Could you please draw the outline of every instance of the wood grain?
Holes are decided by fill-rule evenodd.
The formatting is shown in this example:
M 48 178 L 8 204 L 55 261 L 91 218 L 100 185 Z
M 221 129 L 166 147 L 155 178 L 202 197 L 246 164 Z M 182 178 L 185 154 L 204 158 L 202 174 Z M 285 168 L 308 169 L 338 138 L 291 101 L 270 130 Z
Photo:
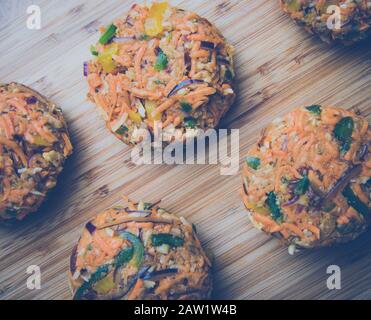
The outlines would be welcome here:
M 371 299 L 371 233 L 369 232 L 353 243 L 329 249 L 300 253 L 293 257 L 275 240 L 253 229 L 248 222 L 239 196 L 240 176 L 220 176 L 219 167 L 214 165 L 174 166 L 157 165 L 135 166 L 130 162 L 130 149 L 110 134 L 92 105 L 85 100 L 86 85 L 82 75 L 82 62 L 90 57 L 88 47 L 98 39 L 97 29 L 99 25 L 108 23 L 131 6 L 132 2 L 125 0 L 34 0 L 42 9 L 42 30 L 34 31 L 26 29 L 26 9 L 31 1 L 21 0 L 2 0 L 0 8 L 0 82 L 18 81 L 33 87 L 61 106 L 70 127 L 75 153 L 68 162 L 57 188 L 39 212 L 29 219 L 11 228 L 0 227 L 0 299 L 70 299 L 66 274 L 69 254 L 80 233 L 83 223 L 105 208 L 118 203 L 123 194 L 148 201 L 163 199 L 163 207 L 186 217 L 197 225 L 202 242 L 215 254 L 215 299 Z M 277 1 L 268 0 L 192 1 L 175 1 L 171 2 L 186 9 L 196 11 L 216 24 L 227 38 L 236 48 L 236 68 L 239 85 L 239 95 L 237 101 L 222 123 L 222 128 L 238 128 L 240 132 L 240 150 L 241 160 L 264 126 L 273 119 L 300 105 L 316 104 L 335 105 L 360 111 L 370 119 L 371 81 L 371 41 L 351 47 L 330 46 L 309 35 L 280 12 Z M 342 267 L 342 290 L 331 291 L 326 288 L 326 269 L 331 263 Z M 26 268 L 30 265 L 40 265 L 42 273 L 42 289 L 33 291 L 26 288 Z

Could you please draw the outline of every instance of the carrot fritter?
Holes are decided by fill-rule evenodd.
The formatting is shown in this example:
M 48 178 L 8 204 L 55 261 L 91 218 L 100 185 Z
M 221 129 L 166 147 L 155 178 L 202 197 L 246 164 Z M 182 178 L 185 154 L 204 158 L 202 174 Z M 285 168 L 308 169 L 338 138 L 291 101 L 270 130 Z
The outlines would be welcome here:
M 150 7 L 135 4 L 126 16 L 115 20 L 109 27 L 102 29 L 102 35 L 98 43 L 91 48 L 94 59 L 85 64 L 85 72 L 89 86 L 88 98 L 97 105 L 103 116 L 109 129 L 120 139 L 129 144 L 138 144 L 141 140 L 141 129 L 146 129 L 153 135 L 155 122 L 161 122 L 162 128 L 171 136 L 180 141 L 184 140 L 186 130 L 195 136 L 199 131 L 216 127 L 235 99 L 235 92 L 233 88 L 234 71 L 233 67 L 232 48 L 213 25 L 196 14 L 179 9 L 162 2 L 154 4 Z
M 169 213 L 155 205 L 141 202 L 137 203 L 129 202 L 128 206 L 112 208 L 100 214 L 86 224 L 81 237 L 71 256 L 70 271 L 69 276 L 74 299 L 93 300 L 97 299 L 116 300 L 196 300 L 209 298 L 212 289 L 211 274 L 211 262 L 203 250 L 195 232 L 195 228 L 184 219 Z
M 314 105 L 302 108 L 297 108 L 284 117 L 276 120 L 264 130 L 261 138 L 250 150 L 243 167 L 243 200 L 249 212 L 249 216 L 254 225 L 268 233 L 277 235 L 288 244 L 296 244 L 302 247 L 314 247 L 330 245 L 336 242 L 344 242 L 355 238 L 369 226 L 371 219 L 370 205 L 371 165 L 369 154 L 370 134 L 367 120 L 349 111 L 338 108 Z
M 22 85 L 15 83 L 0 86 L 0 179 L 1 183 L 0 190 L 1 194 L 0 203 L 0 220 L 21 220 L 27 215 L 37 210 L 47 194 L 56 184 L 58 174 L 62 171 L 65 160 L 72 152 L 72 147 L 61 110 L 38 93 Z
M 279 0 L 284 11 L 288 13 L 295 21 L 306 28 L 310 32 L 319 35 L 322 40 L 328 42 L 336 41 L 348 45 L 352 44 L 361 40 L 365 39 L 371 35 L 371 2 L 367 0 Z M 340 14 L 341 25 L 339 29 L 334 27 L 334 16 L 335 11 L 330 10 L 333 5 L 337 6 Z M 328 21 L 331 26 L 331 28 L 328 27 Z

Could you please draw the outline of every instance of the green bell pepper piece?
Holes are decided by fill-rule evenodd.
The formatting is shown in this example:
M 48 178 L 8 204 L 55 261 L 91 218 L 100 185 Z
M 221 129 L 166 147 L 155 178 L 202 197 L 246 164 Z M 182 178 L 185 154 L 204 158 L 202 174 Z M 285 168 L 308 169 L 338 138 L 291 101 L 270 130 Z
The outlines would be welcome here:
M 344 152 L 344 153 L 348 151 L 352 142 L 352 135 L 354 128 L 354 121 L 352 117 L 344 117 L 336 124 L 334 129 L 333 131 L 335 138 L 339 141 L 340 145 L 340 151 Z
M 255 170 L 256 170 L 260 167 L 261 161 L 259 158 L 255 157 L 246 157 L 246 162 L 249 167 Z
M 84 282 L 76 291 L 74 295 L 73 300 L 80 300 L 83 296 L 87 290 L 88 290 L 96 283 L 100 280 L 107 276 L 107 273 L 108 275 L 110 269 L 110 265 L 105 265 L 98 267 L 96 271 L 92 274 L 89 280 Z
M 156 247 L 166 244 L 172 247 L 178 247 L 183 246 L 184 242 L 184 240 L 183 238 L 171 235 L 171 234 L 164 233 L 162 234 L 153 234 L 151 238 L 152 244 Z
M 275 193 L 274 192 L 270 192 L 266 201 L 266 203 L 271 213 L 272 218 L 276 221 L 278 222 L 282 221 L 282 214 L 277 197 Z
M 136 236 L 133 234 L 129 232 L 120 232 L 120 237 L 127 240 L 132 244 L 133 248 L 133 254 L 131 259 L 129 262 L 131 265 L 138 268 L 141 264 L 143 262 L 144 256 L 144 247 L 141 240 Z
M 369 215 L 370 213 L 370 208 L 364 203 L 356 196 L 351 188 L 350 183 L 343 191 L 342 193 L 343 195 L 347 200 L 348 204 L 352 207 L 358 212 L 364 216 Z
M 106 44 L 115 36 L 117 28 L 114 24 L 111 24 L 100 38 L 99 41 L 99 43 L 103 45 Z

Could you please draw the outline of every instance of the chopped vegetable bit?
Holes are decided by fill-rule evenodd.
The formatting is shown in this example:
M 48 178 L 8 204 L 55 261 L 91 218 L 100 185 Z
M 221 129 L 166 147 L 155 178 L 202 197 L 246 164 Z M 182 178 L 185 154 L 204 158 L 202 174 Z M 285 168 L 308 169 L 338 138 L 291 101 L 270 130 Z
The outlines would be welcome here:
M 343 195 L 347 200 L 348 204 L 352 207 L 358 212 L 364 216 L 366 216 L 370 214 L 370 208 L 357 197 L 353 191 L 350 185 L 350 183 L 343 191 L 342 193 Z
M 261 164 L 261 160 L 259 158 L 255 157 L 246 157 L 246 162 L 249 167 L 255 170 L 257 170 L 260 166 Z
M 296 185 L 294 189 L 295 196 L 296 195 L 301 195 L 305 194 L 308 190 L 309 186 L 309 181 L 308 176 L 304 176 Z
M 26 98 L 27 105 L 28 104 L 36 104 L 38 100 L 37 99 L 35 96 L 33 96 Z
M 178 247 L 183 246 L 184 242 L 184 239 L 180 237 L 174 236 L 170 234 L 162 233 L 164 234 L 153 234 L 151 238 L 152 244 L 156 247 L 166 244 L 173 247 Z
M 144 34 L 139 36 L 139 40 L 144 41 L 146 41 L 150 39 L 150 37 L 148 35 Z
M 274 192 L 270 192 L 268 195 L 266 202 L 267 205 L 271 213 L 272 218 L 276 221 L 278 222 L 282 221 L 282 213 L 280 207 L 279 202 L 275 193 Z
M 98 56 L 99 53 L 98 52 L 95 46 L 92 45 L 90 48 L 90 51 L 92 55 L 97 56 Z
M 107 44 L 111 39 L 115 36 L 117 28 L 114 24 L 111 24 L 107 29 L 104 34 L 103 34 L 99 40 L 99 43 L 103 45 Z
M 211 50 L 215 49 L 215 43 L 207 41 L 201 41 L 201 46 L 200 44 L 201 49 L 207 50 Z
M 322 111 L 322 109 L 320 105 L 314 105 L 306 107 L 307 110 L 312 113 L 316 115 L 320 115 Z
M 196 119 L 192 118 L 193 117 L 189 117 L 184 120 L 184 127 L 189 128 L 196 128 L 197 124 L 197 123 Z
M 160 49 L 160 51 L 158 55 L 157 56 L 156 62 L 154 66 L 155 70 L 157 71 L 161 71 L 166 69 L 168 65 L 168 59 L 164 52 Z
M 85 227 L 89 232 L 90 234 L 94 234 L 95 230 L 96 232 L 96 227 L 90 220 L 85 226 Z
M 229 69 L 228 69 L 225 71 L 224 78 L 227 81 L 232 81 L 234 77 L 234 76 L 233 72 Z
M 281 177 L 281 182 L 284 184 L 288 184 L 290 182 L 288 178 L 284 176 Z
M 152 208 L 153 204 L 151 203 L 144 203 L 144 208 L 142 209 L 146 210 L 150 210 Z
M 33 135 L 33 143 L 31 143 L 38 146 L 42 146 L 44 147 L 53 145 L 44 138 L 39 135 L 35 135 L 34 137 Z
M 184 101 L 181 101 L 180 104 L 182 111 L 186 113 L 190 113 L 192 110 L 192 105 Z
M 88 62 L 84 62 L 83 67 L 83 71 L 84 77 L 87 77 L 88 75 Z
M 350 146 L 352 142 L 352 135 L 354 128 L 354 121 L 352 117 L 344 117 L 337 123 L 335 127 L 333 132 L 336 139 L 339 141 L 340 145 L 340 150 L 345 153 L 346 152 L 350 149 Z
M 322 207 L 323 211 L 327 212 L 331 212 L 336 206 L 336 204 L 335 203 L 330 201 L 330 202 L 323 203 L 325 204 Z
M 200 84 L 205 82 L 203 80 L 193 79 L 190 79 L 182 81 L 178 84 L 169 92 L 168 97 L 168 98 L 172 96 L 180 90 L 188 86 L 195 84 Z

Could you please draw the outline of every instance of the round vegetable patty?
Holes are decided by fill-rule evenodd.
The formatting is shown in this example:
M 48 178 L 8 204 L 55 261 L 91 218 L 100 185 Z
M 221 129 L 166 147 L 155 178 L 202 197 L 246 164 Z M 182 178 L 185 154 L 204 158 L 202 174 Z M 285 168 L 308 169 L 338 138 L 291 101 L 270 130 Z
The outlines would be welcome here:
M 64 162 L 73 150 L 61 110 L 38 93 L 25 86 L 15 83 L 4 85 L 0 85 L 0 189 L 1 193 L 0 208 L 0 220 L 21 220 L 27 215 L 37 210 L 44 199 L 48 191 L 56 185 L 58 174 L 62 171 Z
M 95 58 L 87 63 L 84 70 L 89 86 L 88 98 L 98 106 L 110 130 L 119 138 L 128 144 L 136 144 L 142 141 L 143 128 L 153 135 L 155 122 L 160 122 L 165 134 L 172 140 L 184 141 L 186 135 L 196 136 L 199 131 L 216 127 L 235 99 L 233 84 L 234 73 L 232 54 L 233 50 L 216 28 L 205 19 L 194 13 L 169 6 L 165 1 L 161 3 L 153 3 L 151 7 L 134 5 L 126 16 L 115 20 L 113 24 L 102 30 L 102 35 L 97 44 L 91 47 L 91 51 Z
M 112 300 L 146 300 L 209 299 L 212 288 L 210 260 L 203 251 L 194 229 L 183 217 L 179 218 L 154 205 L 142 202 L 136 203 L 129 202 L 128 207 L 108 209 L 86 224 L 81 237 L 71 256 L 69 276 L 74 299 L 91 300 L 99 299 Z
M 285 0 L 279 0 L 284 11 L 288 13 L 295 21 L 302 25 L 310 32 L 319 35 L 322 40 L 329 42 L 335 40 L 347 45 L 351 44 L 370 36 L 371 32 L 371 2 L 367 0 Z M 332 28 L 332 30 L 327 27 L 328 20 L 333 21 L 334 13 L 330 9 L 327 13 L 328 7 L 333 5 L 338 6 L 341 17 L 341 25 L 340 29 Z
M 370 207 L 371 167 L 369 150 L 370 134 L 367 120 L 349 111 L 337 108 L 315 105 L 296 109 L 283 118 L 279 118 L 264 130 L 261 138 L 250 150 L 243 166 L 243 200 L 248 210 L 252 223 L 259 229 L 282 238 L 285 243 L 307 248 L 325 246 L 354 239 L 370 225 L 371 217 Z

